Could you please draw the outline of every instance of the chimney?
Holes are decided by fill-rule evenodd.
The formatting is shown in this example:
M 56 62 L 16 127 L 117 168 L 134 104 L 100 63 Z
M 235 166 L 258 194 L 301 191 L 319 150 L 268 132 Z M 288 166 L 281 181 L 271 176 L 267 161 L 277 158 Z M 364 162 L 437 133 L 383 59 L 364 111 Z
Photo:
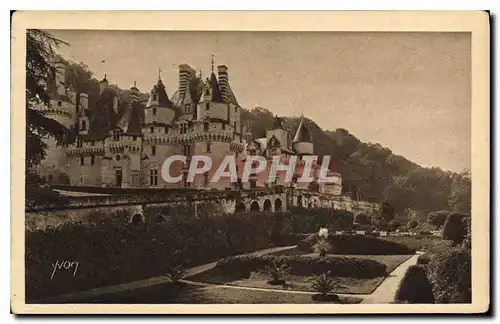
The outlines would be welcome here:
M 219 65 L 218 68 L 218 81 L 223 101 L 226 102 L 228 101 L 228 75 L 227 71 L 228 69 L 226 65 Z
M 187 90 L 190 73 L 191 69 L 189 65 L 185 64 L 180 64 L 179 67 L 179 99 L 184 99 Z

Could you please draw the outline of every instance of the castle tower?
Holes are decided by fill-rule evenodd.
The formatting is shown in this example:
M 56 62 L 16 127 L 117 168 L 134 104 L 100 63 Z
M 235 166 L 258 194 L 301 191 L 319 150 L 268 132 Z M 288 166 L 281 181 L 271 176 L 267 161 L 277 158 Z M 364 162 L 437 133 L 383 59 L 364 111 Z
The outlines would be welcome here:
M 299 125 L 293 140 L 292 145 L 294 151 L 299 155 L 313 155 L 313 145 L 311 136 L 310 132 L 305 123 L 303 118 L 302 118 Z
M 55 69 L 55 75 L 56 91 L 58 96 L 66 96 L 66 82 L 65 77 L 66 71 L 66 67 L 64 63 L 60 61 L 56 61 L 54 65 Z

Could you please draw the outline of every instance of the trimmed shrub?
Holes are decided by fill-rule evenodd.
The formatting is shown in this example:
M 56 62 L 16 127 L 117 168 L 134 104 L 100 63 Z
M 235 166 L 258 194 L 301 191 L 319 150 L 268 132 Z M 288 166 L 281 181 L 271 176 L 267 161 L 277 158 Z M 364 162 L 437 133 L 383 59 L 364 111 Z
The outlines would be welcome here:
M 434 303 L 435 301 L 433 293 L 431 284 L 426 274 L 425 270 L 422 266 L 414 265 L 409 267 L 402 280 L 397 291 L 395 299 L 400 302 L 414 303 L 417 304 Z
M 356 215 L 354 219 L 355 222 L 361 225 L 369 225 L 371 223 L 371 219 L 364 213 L 360 213 Z
M 429 254 L 427 253 L 423 253 L 425 254 L 420 255 L 417 260 L 417 264 L 420 265 L 427 265 L 430 261 L 431 259 Z
M 415 229 L 419 224 L 419 222 L 417 220 L 413 219 L 409 221 L 407 225 L 408 229 Z
M 322 258 L 300 255 L 265 255 L 261 256 L 254 254 L 248 254 L 229 257 L 222 259 L 218 261 L 216 267 L 222 271 L 245 276 L 253 271 L 266 269 L 266 267 L 273 263 L 280 264 L 286 264 L 290 266 L 290 273 L 295 275 L 304 276 L 318 275 L 329 271 L 332 276 L 360 278 L 371 278 L 385 276 L 387 268 L 386 265 L 373 260 L 357 258 L 326 256 Z
M 443 239 L 450 240 L 454 242 L 454 244 L 461 244 L 467 234 L 467 225 L 465 219 L 467 215 L 459 213 L 451 213 L 447 218 L 445 223 L 443 227 L 443 231 L 442 233 Z
M 399 255 L 414 254 L 415 250 L 408 247 L 402 244 L 385 240 L 375 237 L 367 235 L 332 235 L 327 238 L 331 246 L 329 253 L 332 254 L 348 254 L 359 255 L 363 254 L 368 255 Z M 318 240 L 318 234 L 313 234 L 298 244 L 298 248 L 304 251 L 314 252 L 313 248 Z
M 452 212 L 447 210 L 442 210 L 438 211 L 435 211 L 428 214 L 427 219 L 427 223 L 433 226 L 434 228 L 439 229 L 443 226 L 447 218 Z
M 391 220 L 388 225 L 390 230 L 393 231 L 394 231 L 400 227 L 401 225 L 401 223 L 399 221 L 395 220 Z
M 471 303 L 472 298 L 471 283 L 472 278 L 471 269 L 471 255 L 470 250 L 460 247 L 455 247 L 441 252 L 434 255 L 431 261 L 428 265 L 428 272 L 433 288 L 437 303 Z

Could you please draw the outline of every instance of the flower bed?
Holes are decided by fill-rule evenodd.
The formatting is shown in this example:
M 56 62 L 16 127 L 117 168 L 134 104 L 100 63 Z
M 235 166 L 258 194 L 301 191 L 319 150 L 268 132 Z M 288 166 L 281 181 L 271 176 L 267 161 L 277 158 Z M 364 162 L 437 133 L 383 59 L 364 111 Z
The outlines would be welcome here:
M 269 264 L 273 262 L 280 264 L 288 264 L 291 269 L 291 274 L 302 276 L 308 276 L 320 274 L 330 271 L 331 276 L 363 278 L 372 278 L 386 275 L 387 267 L 383 264 L 373 260 L 357 258 L 338 257 L 328 256 L 321 258 L 314 256 L 286 255 L 268 255 L 260 256 L 253 254 L 241 255 L 225 258 L 217 262 L 216 268 L 220 271 L 229 271 L 235 273 L 248 273 L 255 270 L 263 269 Z

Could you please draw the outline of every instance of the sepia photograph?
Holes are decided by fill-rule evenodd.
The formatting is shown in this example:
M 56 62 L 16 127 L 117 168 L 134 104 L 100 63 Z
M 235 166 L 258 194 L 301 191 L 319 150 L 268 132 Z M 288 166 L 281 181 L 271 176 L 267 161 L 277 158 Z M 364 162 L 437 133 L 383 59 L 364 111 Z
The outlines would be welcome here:
M 342 312 L 378 312 L 386 306 L 388 312 L 486 312 L 489 306 L 489 81 L 488 16 L 479 12 L 442 14 L 442 23 L 463 14 L 463 28 L 444 27 L 436 30 L 369 28 L 359 30 L 291 28 L 287 30 L 235 29 L 206 28 L 184 29 L 165 19 L 164 28 L 121 24 L 125 18 L 117 19 L 116 28 L 99 27 L 100 17 L 92 29 L 68 25 L 74 17 L 49 12 L 45 24 L 42 13 L 18 17 L 23 26 L 12 35 L 21 56 L 12 62 L 24 68 L 17 78 L 18 111 L 11 128 L 21 135 L 13 141 L 13 161 L 17 214 L 12 213 L 13 259 L 18 267 L 14 295 L 25 312 L 64 312 L 64 306 L 81 307 L 81 313 L 103 312 L 108 305 L 116 313 L 127 312 L 126 305 L 147 305 L 159 313 L 184 313 L 183 307 L 234 304 L 262 307 L 261 312 L 337 313 L 340 305 L 352 305 Z M 220 308 L 220 313 L 256 313 L 259 308 Z M 128 13 L 128 18 L 146 22 L 154 19 L 144 13 Z M 468 19 L 479 26 L 479 39 L 467 24 Z M 409 17 L 397 12 L 388 14 L 410 23 Z M 338 16 L 358 24 L 361 17 Z M 215 17 L 208 12 L 191 18 Z M 478 40 L 480 53 L 471 50 Z M 154 13 L 172 18 L 176 13 Z M 225 14 L 237 22 L 237 13 Z M 190 308 L 189 313 L 208 310 Z

